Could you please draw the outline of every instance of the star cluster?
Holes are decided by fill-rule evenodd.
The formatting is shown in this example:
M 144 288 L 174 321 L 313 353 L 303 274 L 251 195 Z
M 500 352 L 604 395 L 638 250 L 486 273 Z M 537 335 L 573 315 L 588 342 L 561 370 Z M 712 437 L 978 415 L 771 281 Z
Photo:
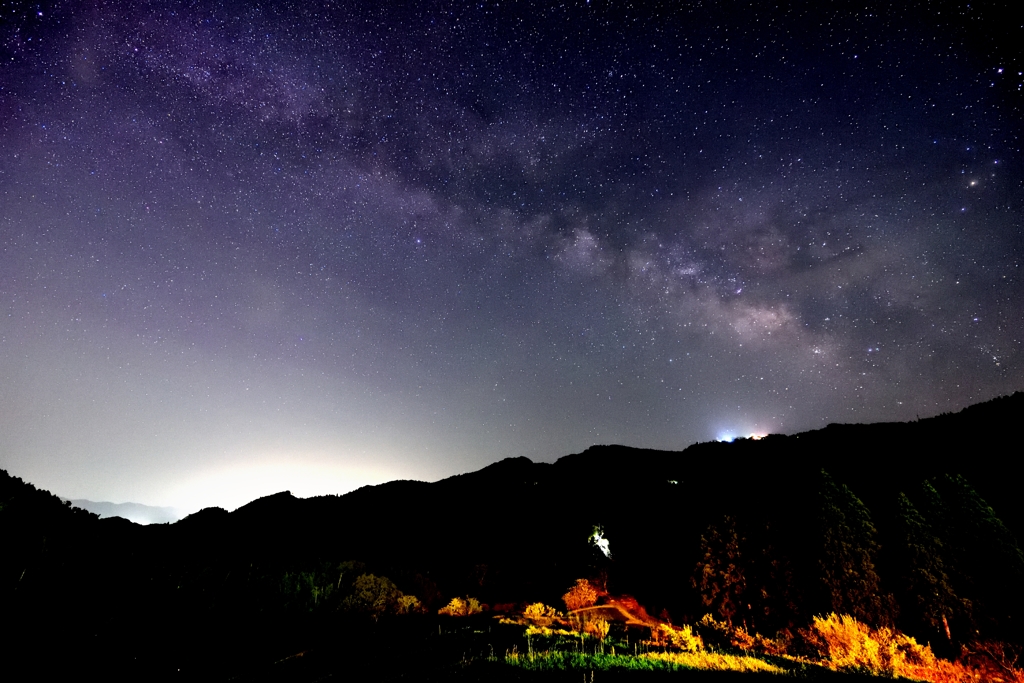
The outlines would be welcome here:
M 600 442 L 677 449 L 727 433 L 795 432 L 837 421 L 904 420 L 950 410 L 1023 388 L 1021 105 L 1024 67 L 1009 11 L 982 3 L 789 3 L 390 3 L 385 7 L 315 0 L 302 3 L 6 3 L 0 24 L 0 467 L 67 496 L 183 505 L 234 504 L 290 486 L 297 494 L 336 492 L 397 477 L 434 479 L 518 454 L 546 461 Z

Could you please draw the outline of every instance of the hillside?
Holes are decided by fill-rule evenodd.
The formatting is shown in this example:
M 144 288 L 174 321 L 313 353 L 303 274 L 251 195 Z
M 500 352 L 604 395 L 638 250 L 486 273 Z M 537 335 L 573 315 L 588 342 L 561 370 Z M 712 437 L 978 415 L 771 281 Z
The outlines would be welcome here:
M 437 482 L 396 481 L 335 496 L 298 499 L 286 491 L 253 501 L 231 513 L 212 507 L 170 524 L 139 526 L 122 519 L 99 519 L 4 473 L 0 477 L 0 532 L 5 553 L 0 561 L 3 612 L 21 625 L 5 656 L 45 655 L 54 642 L 93 662 L 121 662 L 128 653 L 144 662 L 191 662 L 250 661 L 291 652 L 340 611 L 357 575 L 384 576 L 431 614 L 453 597 L 470 595 L 491 606 L 540 601 L 554 605 L 576 578 L 589 577 L 611 593 L 634 595 L 649 613 L 687 624 L 712 611 L 768 633 L 791 632 L 828 611 L 859 611 L 862 619 L 891 624 L 949 651 L 978 635 L 1022 643 L 1024 558 L 1017 543 L 1024 523 L 1003 432 L 1024 414 L 1024 392 L 960 411 L 906 424 L 836 425 L 797 435 L 694 445 L 678 453 L 599 445 L 548 464 L 517 457 Z M 696 579 L 705 566 L 712 577 L 726 545 L 741 567 L 746 591 L 729 608 L 721 591 Z M 919 575 L 923 556 L 943 578 L 944 598 L 924 599 Z M 218 630 L 230 634 L 217 655 L 204 644 Z M 596 529 L 608 540 L 609 558 L 591 540 Z M 829 581 L 834 570 L 848 583 Z

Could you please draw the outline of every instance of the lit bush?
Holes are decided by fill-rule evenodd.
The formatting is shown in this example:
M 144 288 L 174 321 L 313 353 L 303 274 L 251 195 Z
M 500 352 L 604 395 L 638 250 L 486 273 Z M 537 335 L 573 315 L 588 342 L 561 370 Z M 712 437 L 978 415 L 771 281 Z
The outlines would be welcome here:
M 482 612 L 483 608 L 476 598 L 469 597 L 463 598 L 455 597 L 444 607 L 437 612 L 442 615 L 455 616 L 468 616 Z
M 610 623 L 605 619 L 599 617 L 587 620 L 583 624 L 583 633 L 597 638 L 603 641 L 607 636 L 610 629 Z
M 575 584 L 562 598 L 565 603 L 568 610 L 572 611 L 595 605 L 597 601 L 598 596 L 597 592 L 586 579 L 578 579 Z
M 700 636 L 694 633 L 692 628 L 687 624 L 677 628 L 667 624 L 658 624 L 652 628 L 650 644 L 661 647 L 669 647 L 687 652 L 698 652 L 704 649 L 703 642 Z
M 764 661 L 755 657 L 703 652 L 684 652 L 680 653 L 646 653 L 639 658 L 671 664 L 678 668 L 729 671 L 785 673 L 780 667 Z
M 523 613 L 524 616 L 531 619 L 552 619 L 556 617 L 557 613 L 555 609 L 540 602 L 530 604 L 526 607 Z
M 891 676 L 893 667 L 891 661 L 893 653 L 887 638 L 880 638 L 879 634 L 863 623 L 848 615 L 838 615 L 833 613 L 825 617 L 814 617 L 808 640 L 828 667 L 839 670 L 862 670 Z
M 421 602 L 415 595 L 406 595 L 404 594 L 398 598 L 397 611 L 400 614 L 405 614 L 420 613 L 425 611 Z
M 937 658 L 928 645 L 921 645 L 913 638 L 888 628 L 873 629 L 848 615 L 837 615 L 833 613 L 824 618 L 816 616 L 807 637 L 808 641 L 817 651 L 826 666 L 835 670 L 862 671 L 873 674 L 941 683 L 965 683 L 978 680 L 976 671 L 970 667 Z

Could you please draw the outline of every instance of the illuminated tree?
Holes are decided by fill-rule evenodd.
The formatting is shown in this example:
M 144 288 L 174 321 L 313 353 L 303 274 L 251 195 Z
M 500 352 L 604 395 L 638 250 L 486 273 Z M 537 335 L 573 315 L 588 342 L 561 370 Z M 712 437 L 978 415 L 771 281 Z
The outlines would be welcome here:
M 587 579 L 577 579 L 575 584 L 562 598 L 566 605 L 568 611 L 573 611 L 594 605 L 598 598 L 598 593 Z
M 745 539 L 741 538 L 737 532 L 734 518 L 725 516 L 721 525 L 710 525 L 701 538 L 701 558 L 698 562 L 692 580 L 693 586 L 699 591 L 702 601 L 705 606 L 718 612 L 730 626 L 741 603 L 741 597 L 746 589 L 745 571 L 741 564 L 741 544 Z
M 404 614 L 419 613 L 424 611 L 423 606 L 418 598 L 414 595 L 410 595 L 402 594 L 397 601 L 396 610 L 398 614 Z

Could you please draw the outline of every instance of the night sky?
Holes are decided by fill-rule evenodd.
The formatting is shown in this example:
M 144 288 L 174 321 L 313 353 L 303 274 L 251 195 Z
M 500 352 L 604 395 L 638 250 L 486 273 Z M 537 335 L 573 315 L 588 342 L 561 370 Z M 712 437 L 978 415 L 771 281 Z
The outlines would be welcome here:
M 0 468 L 63 496 L 194 508 L 215 503 L 229 508 L 284 488 L 306 497 L 399 478 L 433 480 L 518 455 L 545 462 L 604 442 L 667 449 L 738 435 L 798 432 L 837 422 L 914 420 L 1024 389 L 1024 91 L 1023 30 L 1006 3 L 663 3 L 409 3 L 199 2 L 2 3 L 0 17 Z

